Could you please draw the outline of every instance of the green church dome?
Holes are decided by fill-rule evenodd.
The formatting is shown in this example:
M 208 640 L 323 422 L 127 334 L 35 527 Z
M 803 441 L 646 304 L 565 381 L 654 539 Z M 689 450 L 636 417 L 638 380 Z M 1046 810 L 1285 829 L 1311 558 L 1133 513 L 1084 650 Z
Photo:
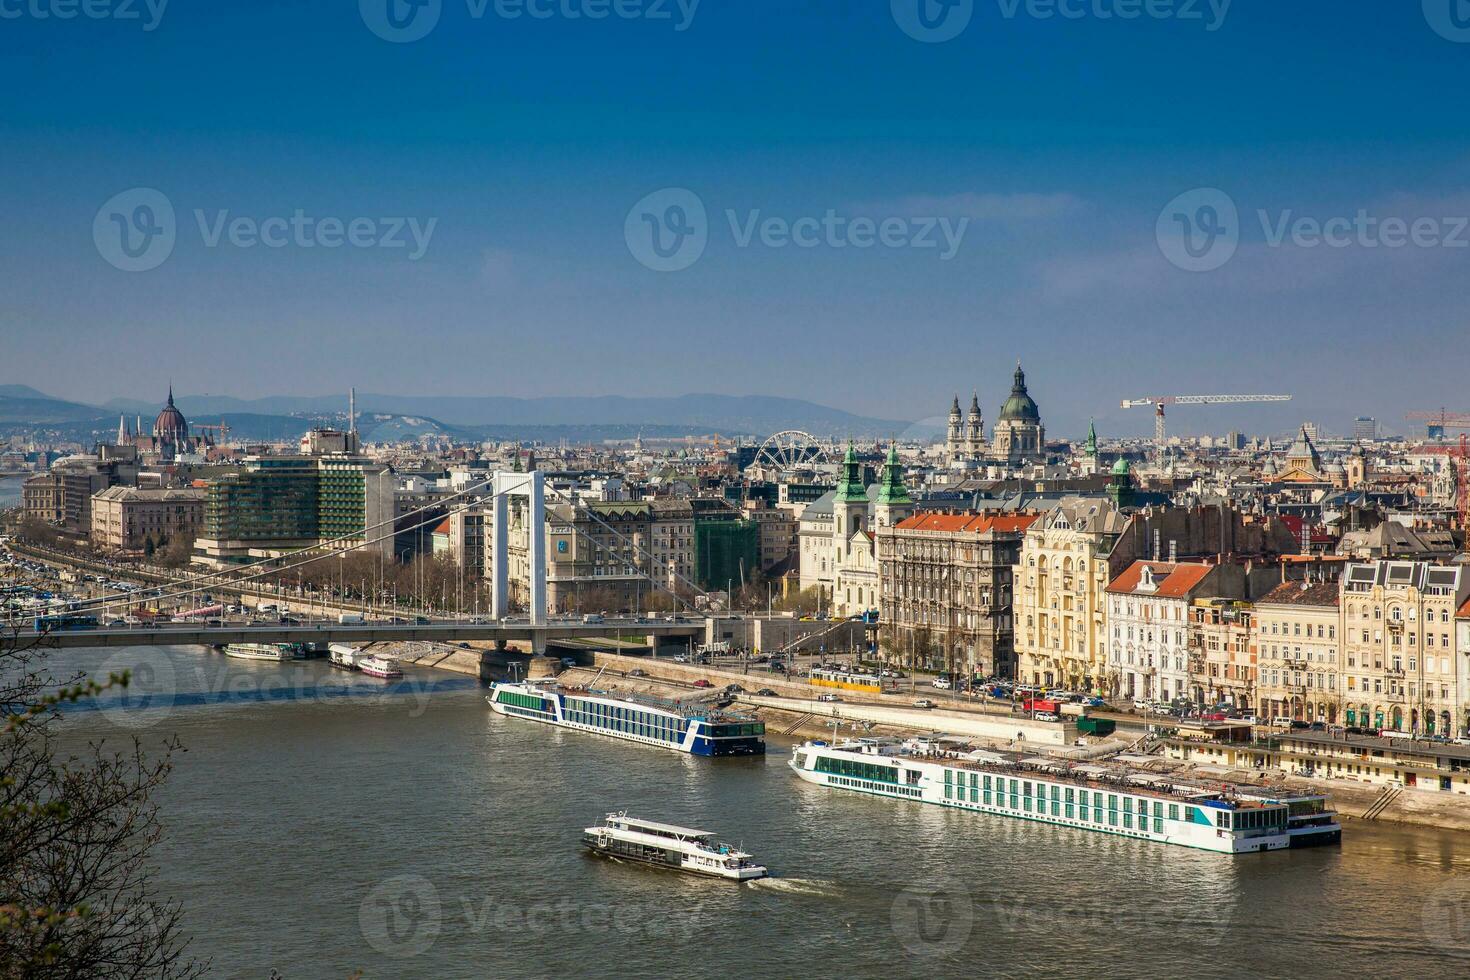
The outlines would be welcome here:
M 1031 422 L 1040 422 L 1039 408 L 1027 391 L 1024 373 L 1018 361 L 1010 395 L 1001 408 L 999 419 L 1003 421 L 1009 420 Z

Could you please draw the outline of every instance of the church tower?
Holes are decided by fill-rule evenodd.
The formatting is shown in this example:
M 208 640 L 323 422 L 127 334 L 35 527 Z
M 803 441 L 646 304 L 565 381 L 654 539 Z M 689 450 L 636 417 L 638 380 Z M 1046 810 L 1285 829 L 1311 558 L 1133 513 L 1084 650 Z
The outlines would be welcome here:
M 891 443 L 881 476 L 875 510 L 875 530 L 892 527 L 913 514 L 914 506 L 904 483 L 903 468 L 898 457 L 895 444 Z
M 979 406 L 977 393 L 972 392 L 972 400 L 969 410 L 966 428 L 966 450 L 968 457 L 972 460 L 977 460 L 984 455 L 985 443 L 982 414 Z
M 946 452 L 947 460 L 952 463 L 958 460 L 963 453 L 962 418 L 957 394 L 955 394 L 949 415 L 946 442 Z
M 836 488 L 833 506 L 833 533 L 837 565 L 846 560 L 848 540 L 858 531 L 866 529 L 868 521 L 868 499 L 863 479 L 862 468 L 853 445 L 849 440 L 842 467 L 842 472 Z
M 1085 456 L 1082 468 L 1083 474 L 1089 476 L 1097 475 L 1100 471 L 1100 465 L 1098 451 L 1098 444 L 1094 421 L 1090 419 L 1088 436 L 1085 445 Z

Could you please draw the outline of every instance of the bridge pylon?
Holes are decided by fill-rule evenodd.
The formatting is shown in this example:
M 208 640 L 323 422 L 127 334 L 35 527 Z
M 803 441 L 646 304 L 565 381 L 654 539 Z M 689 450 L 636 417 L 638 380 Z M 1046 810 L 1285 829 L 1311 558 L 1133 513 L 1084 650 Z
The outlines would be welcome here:
M 529 472 L 495 471 L 492 482 L 493 500 L 492 596 L 491 611 L 495 619 L 502 620 L 510 613 L 508 573 L 509 499 L 514 496 L 527 498 L 526 521 L 530 622 L 534 626 L 543 626 L 547 623 L 546 584 L 546 535 L 544 481 L 542 471 L 536 470 Z

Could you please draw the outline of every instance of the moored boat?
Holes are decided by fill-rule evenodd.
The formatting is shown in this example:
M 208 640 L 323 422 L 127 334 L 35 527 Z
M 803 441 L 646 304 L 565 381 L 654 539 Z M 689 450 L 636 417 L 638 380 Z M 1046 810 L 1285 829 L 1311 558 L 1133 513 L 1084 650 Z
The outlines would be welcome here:
M 376 677 L 385 678 L 398 678 L 403 676 L 403 672 L 397 661 L 390 658 L 378 656 L 367 656 L 357 662 L 358 669 L 365 674 Z
M 605 735 L 682 752 L 707 756 L 756 755 L 765 753 L 765 724 L 752 717 L 705 704 L 685 702 L 576 687 L 563 687 L 554 680 L 494 684 L 487 701 L 496 713 L 572 729 Z
M 297 654 L 293 644 L 285 643 L 235 643 L 224 646 L 224 652 L 226 656 L 237 659 L 274 662 L 287 662 L 297 658 Z
M 628 816 L 625 812 L 608 813 L 602 823 L 584 830 L 583 843 L 592 853 L 602 856 L 640 862 L 663 868 L 740 882 L 766 877 L 769 871 L 752 860 L 752 856 L 740 849 L 719 841 L 713 833 Z
M 795 747 L 788 765 L 804 781 L 834 789 L 938 805 L 1229 854 L 1241 854 L 1340 843 L 1341 828 L 1324 795 L 1227 784 L 1129 769 L 1111 764 L 1070 762 L 1015 753 L 973 749 L 960 741 L 941 737 L 920 739 L 862 738 L 831 744 L 816 739 Z
M 360 648 L 347 644 L 332 643 L 329 647 L 329 662 L 332 667 L 350 670 L 356 670 L 359 666 L 359 660 L 364 659 Z

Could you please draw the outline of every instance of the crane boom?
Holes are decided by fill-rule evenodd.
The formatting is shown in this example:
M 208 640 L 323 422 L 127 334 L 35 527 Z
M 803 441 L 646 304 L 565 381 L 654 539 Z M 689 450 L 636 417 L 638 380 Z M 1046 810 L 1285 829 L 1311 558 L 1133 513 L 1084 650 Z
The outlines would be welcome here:
M 1155 407 L 1155 436 L 1157 461 L 1162 465 L 1165 452 L 1165 405 L 1178 404 L 1233 404 L 1291 401 L 1291 395 L 1262 395 L 1234 394 L 1230 395 L 1185 395 L 1153 396 L 1122 400 L 1121 407 L 1125 409 L 1137 407 Z
M 1254 395 L 1230 394 L 1228 395 L 1184 395 L 1156 396 L 1122 400 L 1122 407 L 1127 408 L 1174 404 L 1228 404 L 1291 401 L 1292 395 Z

